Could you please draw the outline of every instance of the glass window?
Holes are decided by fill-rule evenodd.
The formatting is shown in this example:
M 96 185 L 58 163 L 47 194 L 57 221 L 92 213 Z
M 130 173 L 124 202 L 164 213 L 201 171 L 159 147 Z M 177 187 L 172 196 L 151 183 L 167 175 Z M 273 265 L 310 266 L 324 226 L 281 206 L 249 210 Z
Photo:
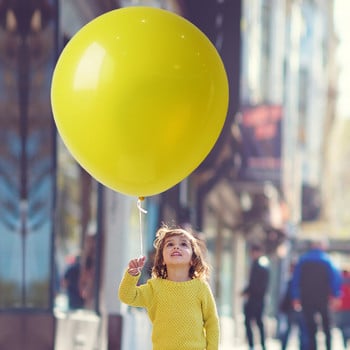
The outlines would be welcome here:
M 0 137 L 0 265 L 0 309 L 22 309 L 26 308 L 49 309 L 51 302 L 51 272 L 52 220 L 54 194 L 53 129 L 49 92 L 52 73 L 55 61 L 55 23 L 54 18 L 55 0 L 47 1 L 44 12 L 39 6 L 33 11 L 28 2 L 24 2 L 22 11 L 17 12 L 10 6 L 1 6 L 0 17 L 5 20 L 0 28 L 0 122 L 1 126 Z
M 56 308 L 62 311 L 66 311 L 70 309 L 84 309 L 97 310 L 96 292 L 97 288 L 96 281 L 98 263 L 97 258 L 97 252 L 99 232 L 98 221 L 98 201 L 99 187 L 97 182 L 79 166 L 59 138 L 58 143 L 57 197 L 56 218 L 55 231 L 56 235 L 55 250 L 55 260 L 59 282 L 57 286 Z

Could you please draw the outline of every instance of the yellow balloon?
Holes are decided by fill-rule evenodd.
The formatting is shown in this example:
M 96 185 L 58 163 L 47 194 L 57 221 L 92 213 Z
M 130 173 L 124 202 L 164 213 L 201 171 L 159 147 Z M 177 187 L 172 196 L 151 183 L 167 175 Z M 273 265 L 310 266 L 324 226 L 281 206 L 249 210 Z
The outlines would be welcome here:
M 183 180 L 204 160 L 214 145 L 222 129 L 226 116 L 228 104 L 228 80 L 221 58 L 208 38 L 194 25 L 182 17 L 166 10 L 149 7 L 127 7 L 102 14 L 83 27 L 68 43 L 60 55 L 53 74 L 51 89 L 51 100 L 55 122 L 63 141 L 76 160 L 98 181 L 111 189 L 128 195 L 149 196 L 161 193 Z

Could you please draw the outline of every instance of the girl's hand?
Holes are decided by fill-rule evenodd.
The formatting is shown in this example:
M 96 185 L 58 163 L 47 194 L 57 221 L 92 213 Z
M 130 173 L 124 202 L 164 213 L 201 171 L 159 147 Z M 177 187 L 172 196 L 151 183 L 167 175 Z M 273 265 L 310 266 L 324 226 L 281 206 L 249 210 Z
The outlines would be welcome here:
M 128 273 L 133 276 L 136 276 L 140 274 L 143 267 L 145 263 L 147 257 L 143 256 L 142 257 L 134 259 L 131 260 L 128 265 Z

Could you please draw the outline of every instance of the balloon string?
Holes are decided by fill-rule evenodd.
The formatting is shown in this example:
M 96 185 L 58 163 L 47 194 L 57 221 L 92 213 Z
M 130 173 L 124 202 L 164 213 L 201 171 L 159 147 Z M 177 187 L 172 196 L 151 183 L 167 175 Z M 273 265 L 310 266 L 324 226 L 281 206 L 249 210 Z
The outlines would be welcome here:
M 144 256 L 143 249 L 143 239 L 142 222 L 142 214 L 147 214 L 147 209 L 146 211 L 143 207 L 142 209 L 141 203 L 144 199 L 143 197 L 139 197 L 137 202 L 137 206 L 139 210 L 139 222 L 140 232 L 139 230 L 140 238 L 140 249 L 141 257 Z

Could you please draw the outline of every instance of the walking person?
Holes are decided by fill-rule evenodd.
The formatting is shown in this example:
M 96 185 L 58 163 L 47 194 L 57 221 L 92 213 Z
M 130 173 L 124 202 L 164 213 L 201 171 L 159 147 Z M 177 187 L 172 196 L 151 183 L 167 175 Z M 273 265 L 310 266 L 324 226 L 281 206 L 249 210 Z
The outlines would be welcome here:
M 119 299 L 128 305 L 146 308 L 153 326 L 152 335 L 153 350 L 196 350 L 200 349 L 211 350 L 218 350 L 219 344 L 219 321 L 215 301 L 207 280 L 209 275 L 209 267 L 206 261 L 199 241 L 188 231 L 181 228 L 171 228 L 163 225 L 157 232 L 154 244 L 156 249 L 152 274 L 152 278 L 142 285 L 137 285 L 141 270 L 145 263 L 145 257 L 133 259 L 130 262 L 119 287 Z
M 295 265 L 293 262 L 290 266 L 290 277 L 287 283 L 286 289 L 284 293 L 281 301 L 279 306 L 279 310 L 284 319 L 283 325 L 284 325 L 279 337 L 281 342 L 281 350 L 287 350 L 288 341 L 293 327 L 297 327 L 299 335 L 299 350 L 308 350 L 308 343 L 307 334 L 306 330 L 305 323 L 302 312 L 299 310 L 295 310 L 293 306 L 292 293 L 292 278 Z
M 264 303 L 269 281 L 269 264 L 267 258 L 263 254 L 263 248 L 259 245 L 252 245 L 250 248 L 250 254 L 252 261 L 248 283 L 247 287 L 243 290 L 242 294 L 245 298 L 244 308 L 245 324 L 246 334 L 250 350 L 254 350 L 254 341 L 252 325 L 254 321 L 259 329 L 260 342 L 262 350 L 266 350 L 265 339 L 265 330 L 263 320 Z
M 348 345 L 348 341 L 350 338 L 350 271 L 345 268 L 342 272 L 341 295 L 340 299 L 335 311 L 335 324 L 337 328 L 341 331 L 343 341 L 344 349 L 347 349 Z
M 292 283 L 292 291 L 293 305 L 296 310 L 301 310 L 304 318 L 307 332 L 309 345 L 308 350 L 317 350 L 316 334 L 318 329 L 318 325 L 316 319 L 316 315 L 320 315 L 322 322 L 322 329 L 325 335 L 326 350 L 331 350 L 331 330 L 330 309 L 334 308 L 340 295 L 341 278 L 340 273 L 333 263 L 330 257 L 325 251 L 325 242 L 321 240 L 311 241 L 309 250 L 301 256 L 295 268 Z
M 84 308 L 84 304 L 85 302 L 81 290 L 80 286 L 81 270 L 80 256 L 78 254 L 75 258 L 73 264 L 69 265 L 64 274 L 62 283 L 64 288 L 66 289 L 68 300 L 68 305 L 70 310 L 80 309 Z

